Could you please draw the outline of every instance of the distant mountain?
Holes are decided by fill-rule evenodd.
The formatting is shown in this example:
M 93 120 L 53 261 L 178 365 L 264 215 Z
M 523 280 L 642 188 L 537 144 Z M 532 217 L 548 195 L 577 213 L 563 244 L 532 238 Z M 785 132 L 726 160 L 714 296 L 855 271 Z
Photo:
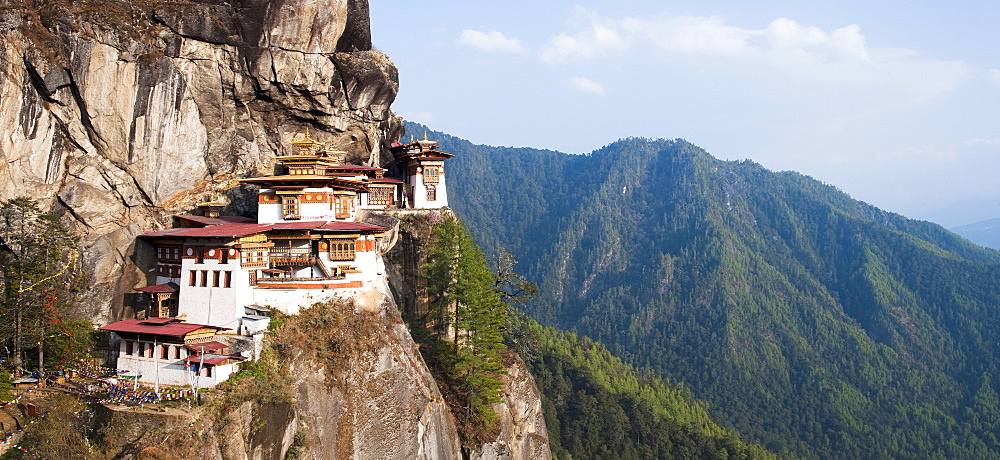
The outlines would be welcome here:
M 528 312 L 542 323 L 585 334 L 605 344 L 613 354 L 689 386 L 696 397 L 709 401 L 711 414 L 774 451 L 815 458 L 1000 458 L 1000 398 L 996 381 L 1000 371 L 1000 252 L 972 244 L 936 224 L 910 220 L 852 199 L 834 187 L 793 172 L 774 173 L 751 161 L 723 162 L 684 140 L 624 139 L 584 156 L 532 149 L 482 146 L 428 130 L 444 150 L 457 154 L 448 167 L 451 204 L 487 249 L 505 245 L 521 262 L 519 268 L 543 290 Z M 423 133 L 424 126 L 409 125 L 410 132 Z
M 953 228 L 950 230 L 977 244 L 994 249 L 1000 249 L 1000 218 L 995 218 Z

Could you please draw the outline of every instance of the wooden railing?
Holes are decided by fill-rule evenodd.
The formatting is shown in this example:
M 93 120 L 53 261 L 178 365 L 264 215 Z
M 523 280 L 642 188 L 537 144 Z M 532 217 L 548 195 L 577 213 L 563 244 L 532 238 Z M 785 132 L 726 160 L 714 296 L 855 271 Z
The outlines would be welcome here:
M 318 258 L 314 256 L 306 254 L 298 254 L 278 253 L 272 252 L 270 255 L 270 261 L 272 266 L 289 266 L 312 265 L 318 263 Z

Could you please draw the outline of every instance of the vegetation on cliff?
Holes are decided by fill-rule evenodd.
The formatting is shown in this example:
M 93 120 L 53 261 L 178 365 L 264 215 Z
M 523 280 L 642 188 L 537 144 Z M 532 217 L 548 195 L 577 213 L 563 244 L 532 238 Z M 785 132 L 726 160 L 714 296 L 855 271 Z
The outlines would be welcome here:
M 8 351 L 4 359 L 14 370 L 24 367 L 25 352 L 32 350 L 37 357 L 37 367 L 67 359 L 71 353 L 75 358 L 91 346 L 89 322 L 81 320 L 67 322 L 66 313 L 82 280 L 79 275 L 77 238 L 58 216 L 43 213 L 34 199 L 19 197 L 0 202 L 0 295 L 0 338 Z M 78 342 L 74 348 L 72 340 L 77 336 Z M 52 337 L 55 341 L 46 343 Z
M 604 343 L 614 355 L 688 386 L 696 397 L 708 401 L 710 414 L 771 450 L 807 457 L 992 458 L 1000 455 L 994 421 L 1000 354 L 994 345 L 1000 340 L 1000 253 L 971 244 L 935 224 L 910 220 L 857 201 L 833 187 L 794 172 L 772 172 L 750 161 L 719 161 L 685 140 L 621 139 L 589 155 L 569 155 L 548 151 L 479 146 L 444 134 L 432 133 L 444 150 L 457 154 L 449 165 L 453 207 L 489 251 L 504 245 L 519 259 L 528 278 L 538 281 L 541 293 L 526 309 L 541 322 L 584 334 Z
M 504 347 L 503 330 L 506 324 L 506 305 L 502 302 L 496 276 L 471 234 L 457 218 L 448 214 L 435 228 L 427 249 L 428 262 L 424 269 L 430 302 L 426 317 L 412 322 L 411 326 L 425 348 L 425 358 L 446 375 L 449 386 L 455 390 L 465 409 L 466 417 L 488 432 L 497 418 L 490 405 L 500 402 L 499 391 L 501 384 L 499 377 L 504 371 L 499 352 Z

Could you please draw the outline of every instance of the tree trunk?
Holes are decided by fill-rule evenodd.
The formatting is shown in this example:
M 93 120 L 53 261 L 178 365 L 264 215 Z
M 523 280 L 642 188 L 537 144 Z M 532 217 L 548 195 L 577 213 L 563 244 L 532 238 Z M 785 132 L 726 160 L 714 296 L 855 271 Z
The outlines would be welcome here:
M 23 335 L 22 314 L 20 300 L 19 298 L 15 300 L 14 312 L 13 350 L 12 363 L 15 370 L 19 370 L 23 368 L 22 355 L 22 333 Z

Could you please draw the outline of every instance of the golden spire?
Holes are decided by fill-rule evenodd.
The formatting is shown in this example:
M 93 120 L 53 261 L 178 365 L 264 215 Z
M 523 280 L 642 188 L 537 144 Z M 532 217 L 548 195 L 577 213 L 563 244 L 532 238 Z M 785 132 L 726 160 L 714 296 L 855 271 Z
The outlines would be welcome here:
M 310 150 L 315 150 L 324 145 L 324 144 L 317 141 L 311 138 L 311 131 L 309 126 L 306 126 L 305 136 L 303 138 L 291 141 L 291 144 L 298 149 L 300 154 L 311 153 Z

